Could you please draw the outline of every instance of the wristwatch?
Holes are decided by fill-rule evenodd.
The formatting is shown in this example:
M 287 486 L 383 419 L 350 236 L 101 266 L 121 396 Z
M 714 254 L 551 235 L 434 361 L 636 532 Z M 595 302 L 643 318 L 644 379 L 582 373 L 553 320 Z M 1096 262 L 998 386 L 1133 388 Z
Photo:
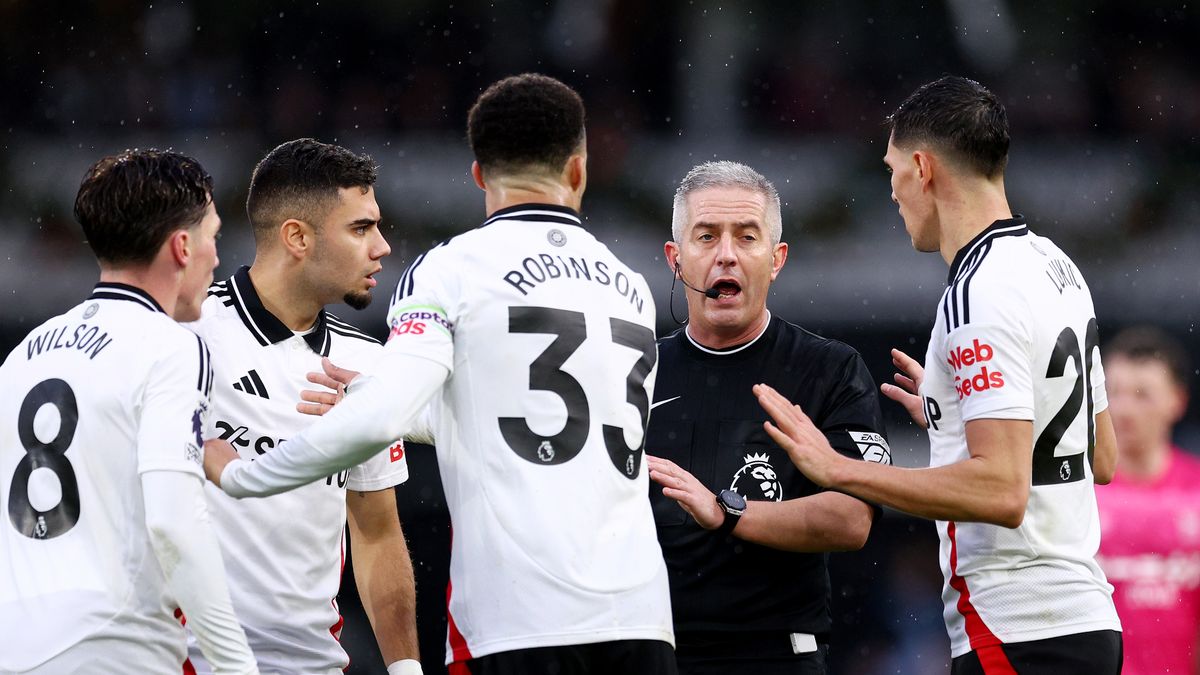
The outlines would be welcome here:
M 744 497 L 735 491 L 726 489 L 716 495 L 716 501 L 719 507 L 725 515 L 723 523 L 716 530 L 719 534 L 728 535 L 732 533 L 746 508 L 746 501 Z

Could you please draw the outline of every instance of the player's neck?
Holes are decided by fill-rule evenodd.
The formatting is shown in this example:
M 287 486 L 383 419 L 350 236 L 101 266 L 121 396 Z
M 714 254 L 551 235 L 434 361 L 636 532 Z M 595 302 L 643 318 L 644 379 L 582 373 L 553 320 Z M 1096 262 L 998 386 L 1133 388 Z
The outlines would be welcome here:
M 504 177 L 488 181 L 485 193 L 485 210 L 488 217 L 496 212 L 509 207 L 530 203 L 559 205 L 571 208 L 578 212 L 580 208 L 582 193 L 572 189 L 561 182 L 536 178 Z
M 258 256 L 249 270 L 250 279 L 265 309 L 277 318 L 292 331 L 306 331 L 313 327 L 324 304 L 315 297 L 309 285 L 297 274 L 291 273 L 291 266 L 286 262 Z
M 1160 439 L 1150 447 L 1133 450 L 1126 448 L 1121 454 L 1118 471 L 1126 478 L 1136 482 L 1149 483 L 1158 480 L 1169 468 L 1171 449 L 1170 439 Z
M 995 181 L 977 181 L 971 185 L 957 186 L 945 198 L 938 201 L 937 210 L 940 227 L 940 253 L 949 266 L 958 252 L 997 220 L 1009 219 L 1013 217 L 1005 195 L 1002 178 Z
M 138 288 L 151 296 L 162 308 L 167 315 L 174 317 L 178 296 L 180 275 L 164 273 L 153 265 L 142 267 L 108 268 L 102 266 L 99 281 L 106 283 L 118 283 Z

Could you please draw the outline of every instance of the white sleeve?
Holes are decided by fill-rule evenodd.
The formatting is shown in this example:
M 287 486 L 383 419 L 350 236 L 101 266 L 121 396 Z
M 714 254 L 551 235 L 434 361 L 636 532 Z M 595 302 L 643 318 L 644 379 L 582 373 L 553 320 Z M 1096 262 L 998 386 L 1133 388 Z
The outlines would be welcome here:
M 184 614 L 188 626 L 196 637 L 204 654 L 216 673 L 258 673 L 257 666 L 231 604 L 218 542 L 211 527 L 201 478 L 176 471 L 148 471 L 140 475 L 149 537 L 170 591 Z
M 361 375 L 353 382 L 345 399 L 314 424 L 253 462 L 235 460 L 226 466 L 220 478 L 220 487 L 233 497 L 267 496 L 295 488 L 365 461 L 394 439 L 403 437 L 414 424 L 427 403 L 449 377 L 449 370 L 440 363 L 393 348 L 387 348 L 373 373 Z
M 159 343 L 161 350 L 143 390 L 138 419 L 137 442 L 137 465 L 139 473 L 162 470 L 190 473 L 203 479 L 202 460 L 203 437 L 210 408 L 208 394 L 212 377 L 210 354 L 201 337 L 180 329 L 178 334 L 172 333 Z

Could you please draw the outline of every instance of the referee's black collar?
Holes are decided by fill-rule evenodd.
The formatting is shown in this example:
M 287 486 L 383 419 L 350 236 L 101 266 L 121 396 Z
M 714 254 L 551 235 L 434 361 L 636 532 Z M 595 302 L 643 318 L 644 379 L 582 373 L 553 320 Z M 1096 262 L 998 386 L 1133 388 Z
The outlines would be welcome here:
M 234 302 L 233 306 L 248 329 L 261 345 L 276 344 L 295 336 L 294 332 L 264 306 L 251 280 L 248 266 L 241 266 L 231 278 L 229 284 Z M 322 356 L 328 356 L 330 341 L 326 313 L 323 307 L 319 312 L 313 329 L 303 335 L 303 339 L 314 352 Z
M 715 349 L 701 345 L 689 333 L 686 326 L 679 331 L 682 335 L 682 341 L 690 352 L 704 359 L 725 359 L 731 361 L 746 357 L 755 353 L 764 345 L 772 341 L 774 333 L 778 328 L 779 320 L 768 311 L 768 320 L 762 331 L 758 335 L 743 343 L 720 349 Z
M 950 266 L 947 284 L 952 284 L 957 277 L 964 262 L 971 253 L 990 241 L 1000 237 L 1009 236 L 1021 236 L 1027 234 L 1028 230 L 1024 216 L 1020 214 L 1014 214 L 1013 218 L 1009 219 L 996 220 L 987 228 L 981 232 L 957 252 Z
M 494 212 L 484 221 L 483 227 L 501 220 L 513 220 L 547 222 L 578 226 L 582 224 L 579 214 L 572 208 L 556 204 L 526 203 L 508 207 Z
M 164 309 L 149 293 L 137 287 L 121 283 L 101 281 L 97 283 L 88 299 L 105 299 L 129 301 L 139 304 L 154 312 L 165 313 Z

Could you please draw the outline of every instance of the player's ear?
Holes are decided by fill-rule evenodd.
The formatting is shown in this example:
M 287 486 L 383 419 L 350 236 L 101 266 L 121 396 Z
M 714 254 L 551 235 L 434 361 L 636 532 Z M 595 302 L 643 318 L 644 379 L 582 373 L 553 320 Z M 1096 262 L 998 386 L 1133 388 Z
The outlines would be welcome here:
M 487 189 L 481 167 L 477 161 L 472 161 L 471 173 L 475 183 L 480 189 L 486 191 Z
M 586 167 L 586 151 L 578 154 L 572 154 L 568 159 L 565 169 L 566 177 L 566 181 L 571 190 L 578 193 L 582 193 L 586 187 L 587 176 Z
M 180 267 L 186 267 L 191 257 L 191 237 L 188 228 L 181 228 L 172 233 L 164 245 L 169 249 L 170 255 L 175 264 Z
M 297 219 L 288 219 L 279 227 L 279 239 L 282 246 L 294 257 L 304 257 L 312 246 L 312 228 L 306 223 Z
M 916 174 L 923 188 L 927 188 L 933 177 L 934 169 L 934 162 L 932 156 L 926 152 L 921 150 L 917 150 L 912 153 L 912 160 L 915 164 Z

